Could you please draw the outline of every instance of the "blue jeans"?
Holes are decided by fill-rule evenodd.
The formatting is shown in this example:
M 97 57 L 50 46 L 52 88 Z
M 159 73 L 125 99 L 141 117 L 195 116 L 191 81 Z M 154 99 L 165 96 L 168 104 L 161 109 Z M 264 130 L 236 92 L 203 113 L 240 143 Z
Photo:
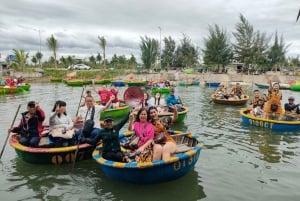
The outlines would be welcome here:
M 93 128 L 92 132 L 88 135 L 84 135 L 83 137 L 88 138 L 95 138 L 97 136 L 101 129 L 99 128 Z M 75 140 L 79 140 L 78 139 L 81 134 L 83 135 L 82 133 L 82 129 L 77 130 L 74 134 L 74 136 Z
M 34 147 L 38 147 L 40 139 L 38 138 L 40 137 L 35 136 L 37 137 L 26 137 L 22 136 L 19 141 L 19 143 L 25 146 Z

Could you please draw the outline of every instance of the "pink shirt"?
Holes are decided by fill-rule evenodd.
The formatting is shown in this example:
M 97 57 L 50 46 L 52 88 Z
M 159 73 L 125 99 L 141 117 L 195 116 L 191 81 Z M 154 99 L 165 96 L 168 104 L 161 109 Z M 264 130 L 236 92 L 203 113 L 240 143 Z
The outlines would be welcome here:
M 145 144 L 148 140 L 152 140 L 154 137 L 154 128 L 152 124 L 148 122 L 142 122 L 144 123 L 139 122 L 135 122 L 133 125 L 134 130 L 136 134 L 136 135 L 140 137 L 139 146 L 140 147 Z

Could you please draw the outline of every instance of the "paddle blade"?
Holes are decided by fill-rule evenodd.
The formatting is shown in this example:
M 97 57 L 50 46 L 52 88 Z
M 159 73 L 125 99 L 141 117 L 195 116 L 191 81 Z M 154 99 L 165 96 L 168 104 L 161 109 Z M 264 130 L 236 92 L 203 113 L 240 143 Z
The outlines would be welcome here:
M 144 93 L 139 87 L 133 86 L 128 88 L 127 88 L 125 92 L 124 93 L 124 100 L 127 105 L 131 108 L 134 108 L 138 106 L 143 103 L 144 97 Z

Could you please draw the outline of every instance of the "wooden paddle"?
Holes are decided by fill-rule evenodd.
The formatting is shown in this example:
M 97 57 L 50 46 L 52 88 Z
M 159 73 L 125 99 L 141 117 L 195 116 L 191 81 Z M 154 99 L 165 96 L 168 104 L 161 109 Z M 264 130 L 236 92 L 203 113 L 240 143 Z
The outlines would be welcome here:
M 10 131 L 9 130 L 4 144 L 0 154 L 0 160 L 2 156 L 7 143 L 8 139 L 10 135 Z M 10 128 L 12 128 L 15 122 L 16 118 L 21 106 L 21 104 L 19 104 L 19 105 L 16 112 L 13 120 L 11 124 Z
M 85 87 L 82 88 L 82 92 L 80 98 L 80 99 L 77 110 L 75 117 L 77 117 L 78 113 L 81 103 L 82 98 L 85 88 Z
M 76 160 L 78 154 L 80 142 L 82 135 L 84 124 L 86 120 L 88 113 L 89 110 L 87 108 L 87 114 L 86 112 L 85 118 L 83 122 L 83 125 L 80 132 L 80 135 L 78 136 L 78 140 L 76 149 L 74 157 L 73 166 L 72 164 L 72 169 L 74 169 Z

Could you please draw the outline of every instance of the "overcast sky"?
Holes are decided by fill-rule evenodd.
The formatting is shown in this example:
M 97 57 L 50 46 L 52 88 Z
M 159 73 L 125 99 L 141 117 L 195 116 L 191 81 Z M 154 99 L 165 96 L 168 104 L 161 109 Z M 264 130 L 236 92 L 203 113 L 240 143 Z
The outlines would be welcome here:
M 197 47 L 203 48 L 203 39 L 208 33 L 208 26 L 216 24 L 227 30 L 233 40 L 232 32 L 235 31 L 235 26 L 239 21 L 239 13 L 243 14 L 254 28 L 271 36 L 277 30 L 280 35 L 282 34 L 286 43 L 290 45 L 287 56 L 297 56 L 300 52 L 300 22 L 295 23 L 300 5 L 299 0 L 180 0 L 153 0 L 149 1 L 143 0 L 0 0 L 0 52 L 2 56 L 1 60 L 5 59 L 6 55 L 11 54 L 13 49 L 24 49 L 32 55 L 39 50 L 41 41 L 41 50 L 44 55 L 44 59 L 48 58 L 51 54 L 46 44 L 46 40 L 52 33 L 59 43 L 58 57 L 72 55 L 82 58 L 102 53 L 98 43 L 97 36 L 104 36 L 107 41 L 107 54 L 109 58 L 114 54 L 128 56 L 133 53 L 139 60 L 140 56 L 139 44 L 141 36 L 146 36 L 160 40 L 160 26 L 161 28 L 161 38 L 169 36 L 175 39 L 178 44 L 184 33 L 188 36 Z

